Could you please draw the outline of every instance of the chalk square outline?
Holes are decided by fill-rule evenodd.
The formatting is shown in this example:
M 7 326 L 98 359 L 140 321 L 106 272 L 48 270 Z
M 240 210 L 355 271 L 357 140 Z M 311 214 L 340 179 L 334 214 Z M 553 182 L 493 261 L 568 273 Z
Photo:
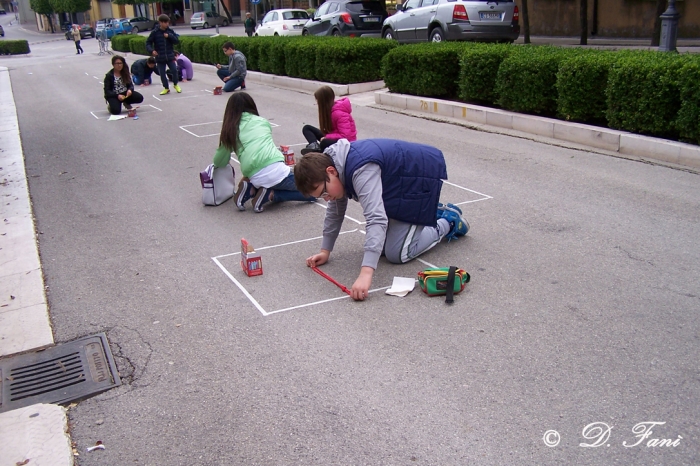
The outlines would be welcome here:
M 219 255 L 211 258 L 214 262 L 223 272 L 241 291 L 245 295 L 264 317 L 279 313 L 344 299 L 349 299 L 350 295 L 345 295 L 338 297 L 330 298 L 271 311 L 266 311 L 260 304 L 220 261 L 220 258 L 235 256 L 240 255 L 240 251 L 232 253 Z M 482 197 L 476 199 L 454 204 L 455 205 L 462 205 L 492 199 L 493 197 L 467 188 L 444 180 L 443 182 L 459 189 L 477 194 Z M 256 251 L 260 251 L 322 239 L 322 235 L 311 238 L 256 248 Z M 338 235 L 357 233 L 365 234 L 365 231 L 357 229 L 342 231 Z M 435 268 L 436 266 L 418 257 L 414 259 L 430 268 Z M 387 289 L 392 286 L 391 285 L 368 290 L 371 293 Z M 346 215 L 346 218 L 360 225 L 366 224 L 366 222 L 360 221 Z M 325 209 L 326 205 L 316 202 L 315 204 Z

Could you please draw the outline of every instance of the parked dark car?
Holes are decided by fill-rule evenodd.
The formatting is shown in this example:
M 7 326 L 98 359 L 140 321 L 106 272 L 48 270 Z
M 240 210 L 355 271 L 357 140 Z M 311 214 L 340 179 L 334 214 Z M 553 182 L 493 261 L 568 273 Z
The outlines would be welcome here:
M 396 13 L 384 21 L 382 32 L 384 38 L 397 40 L 402 43 L 451 40 L 465 40 L 499 42 L 512 42 L 518 38 L 520 32 L 518 7 L 513 0 L 409 0 L 399 6 Z
M 80 33 L 81 39 L 85 39 L 86 37 L 95 38 L 95 32 L 93 28 L 88 24 L 82 24 L 80 27 Z M 70 28 L 66 31 L 65 36 L 67 40 L 73 40 L 72 33 L 72 28 Z
M 375 0 L 330 0 L 322 4 L 305 25 L 301 35 L 364 37 L 381 37 L 381 30 L 383 22 L 388 16 L 387 12 L 382 3 Z
M 144 17 L 134 17 L 129 20 L 133 28 L 131 33 L 135 34 L 141 31 L 150 31 L 159 23 L 155 20 Z

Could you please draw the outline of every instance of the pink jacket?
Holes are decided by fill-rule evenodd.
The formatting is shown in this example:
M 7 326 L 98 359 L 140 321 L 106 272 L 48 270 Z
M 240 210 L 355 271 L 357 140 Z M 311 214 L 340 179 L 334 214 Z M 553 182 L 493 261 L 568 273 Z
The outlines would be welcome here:
M 350 141 L 354 141 L 357 140 L 357 132 L 355 123 L 351 113 L 352 111 L 351 104 L 348 98 L 343 98 L 335 101 L 331 111 L 331 118 L 333 126 L 333 131 L 330 133 L 325 135 L 326 138 L 337 139 L 345 138 Z

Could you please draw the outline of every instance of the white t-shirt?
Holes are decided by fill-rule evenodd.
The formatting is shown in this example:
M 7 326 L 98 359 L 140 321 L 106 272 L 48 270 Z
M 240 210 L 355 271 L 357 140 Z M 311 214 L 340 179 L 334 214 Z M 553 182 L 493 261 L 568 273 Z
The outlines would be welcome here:
M 290 172 L 290 167 L 283 162 L 277 162 L 263 168 L 250 178 L 251 183 L 257 188 L 261 187 L 270 188 L 278 184 L 288 176 Z

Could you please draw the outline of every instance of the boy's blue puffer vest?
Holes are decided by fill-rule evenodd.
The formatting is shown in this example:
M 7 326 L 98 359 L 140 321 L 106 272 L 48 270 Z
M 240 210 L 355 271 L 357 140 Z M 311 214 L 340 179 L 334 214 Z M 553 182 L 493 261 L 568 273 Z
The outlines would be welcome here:
M 368 163 L 377 163 L 381 169 L 384 207 L 388 218 L 412 224 L 436 227 L 436 212 L 443 180 L 447 179 L 446 166 L 442 152 L 438 149 L 427 145 L 388 139 L 371 139 L 352 142 L 345 162 L 345 189 L 348 197 L 355 198 L 355 193 L 351 178 L 356 170 Z

